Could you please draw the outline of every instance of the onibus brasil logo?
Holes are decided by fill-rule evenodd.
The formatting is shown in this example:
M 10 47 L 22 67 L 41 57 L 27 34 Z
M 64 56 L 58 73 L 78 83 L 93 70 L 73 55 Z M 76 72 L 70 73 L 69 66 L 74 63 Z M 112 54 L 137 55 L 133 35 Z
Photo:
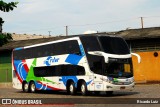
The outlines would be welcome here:
M 53 63 L 55 63 L 59 61 L 59 58 L 48 56 L 50 57 L 46 57 L 48 58 L 44 61 L 44 65 L 45 63 L 48 67 L 49 66 Z

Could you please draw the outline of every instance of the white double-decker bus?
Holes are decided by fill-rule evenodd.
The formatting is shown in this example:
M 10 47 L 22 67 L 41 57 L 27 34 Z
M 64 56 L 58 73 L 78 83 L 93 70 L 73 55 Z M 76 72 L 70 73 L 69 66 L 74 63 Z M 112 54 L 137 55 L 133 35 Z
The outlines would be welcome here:
M 108 36 L 92 34 L 93 35 L 82 35 L 60 40 L 28 46 L 19 48 L 14 48 L 12 56 L 13 88 L 21 89 L 25 92 L 35 92 L 38 90 L 66 90 L 69 94 L 73 95 L 80 91 L 82 95 L 87 95 L 88 92 L 93 92 L 98 93 L 104 90 L 108 94 L 112 94 L 113 91 L 129 89 L 130 90 L 134 88 L 134 79 L 133 74 L 131 54 L 127 44 L 123 38 L 112 36 Z

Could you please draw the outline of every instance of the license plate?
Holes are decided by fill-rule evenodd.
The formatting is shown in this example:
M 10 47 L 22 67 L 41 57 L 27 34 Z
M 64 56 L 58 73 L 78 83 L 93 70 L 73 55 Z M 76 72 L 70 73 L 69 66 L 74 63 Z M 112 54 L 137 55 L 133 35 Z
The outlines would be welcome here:
M 125 89 L 125 87 L 120 87 L 121 90 Z

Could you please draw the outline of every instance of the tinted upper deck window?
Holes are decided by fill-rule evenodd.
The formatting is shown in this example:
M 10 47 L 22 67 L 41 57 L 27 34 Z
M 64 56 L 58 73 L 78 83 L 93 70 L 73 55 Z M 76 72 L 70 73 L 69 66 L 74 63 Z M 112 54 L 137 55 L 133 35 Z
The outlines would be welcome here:
M 66 54 L 70 54 L 79 53 L 80 49 L 79 48 L 78 41 L 76 40 L 69 40 L 71 41 L 67 41 L 55 43 L 51 44 L 43 45 L 35 47 L 28 48 L 19 50 L 14 50 L 13 52 L 13 56 L 15 60 L 20 60 L 34 58 L 49 56 L 59 55 Z
M 96 36 L 84 36 L 80 37 L 82 43 L 85 50 L 85 52 L 92 51 L 100 51 L 101 50 L 98 40 Z

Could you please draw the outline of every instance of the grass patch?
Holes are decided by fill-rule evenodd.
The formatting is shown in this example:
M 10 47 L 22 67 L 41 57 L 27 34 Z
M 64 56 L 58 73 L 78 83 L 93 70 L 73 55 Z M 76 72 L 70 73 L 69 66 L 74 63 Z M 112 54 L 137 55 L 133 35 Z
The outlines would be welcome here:
M 3 63 L 5 64 L 0 64 L 0 82 L 11 82 L 12 80 L 12 67 L 11 63 Z
M 0 70 L 3 69 L 11 69 L 12 67 L 11 63 L 2 63 L 4 64 L 0 64 Z

